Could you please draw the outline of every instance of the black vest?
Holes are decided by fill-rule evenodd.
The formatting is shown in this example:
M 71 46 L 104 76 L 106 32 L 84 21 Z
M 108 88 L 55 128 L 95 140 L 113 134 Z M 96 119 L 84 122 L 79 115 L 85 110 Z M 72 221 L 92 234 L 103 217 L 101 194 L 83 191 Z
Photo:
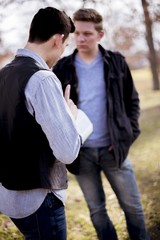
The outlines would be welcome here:
M 55 161 L 55 158 L 46 137 L 39 124 L 35 120 L 35 119 L 27 110 L 25 103 L 25 96 L 24 92 L 27 82 L 34 73 L 42 69 L 35 60 L 29 57 L 24 57 L 18 56 L 10 63 L 3 68 L 0 72 L 0 181 L 4 187 L 13 190 L 25 190 L 37 188 L 51 188 L 49 178 L 51 170 Z

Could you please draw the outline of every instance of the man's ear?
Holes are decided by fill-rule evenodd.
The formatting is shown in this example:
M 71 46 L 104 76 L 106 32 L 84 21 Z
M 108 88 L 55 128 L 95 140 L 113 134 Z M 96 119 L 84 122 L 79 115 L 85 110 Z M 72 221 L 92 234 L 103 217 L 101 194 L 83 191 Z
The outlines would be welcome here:
M 98 31 L 99 39 L 100 41 L 101 39 L 104 35 L 104 31 L 102 29 L 99 33 Z
M 62 34 L 56 34 L 52 37 L 52 41 L 53 47 L 57 48 L 61 47 L 63 43 L 63 39 L 64 35 Z

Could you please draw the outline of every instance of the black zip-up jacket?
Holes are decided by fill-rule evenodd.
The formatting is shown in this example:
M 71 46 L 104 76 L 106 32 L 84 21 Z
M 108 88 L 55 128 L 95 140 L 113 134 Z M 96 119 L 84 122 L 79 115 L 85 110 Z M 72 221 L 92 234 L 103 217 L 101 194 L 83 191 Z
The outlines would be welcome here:
M 127 156 L 130 147 L 133 142 L 137 138 L 140 133 L 139 125 L 138 120 L 140 112 L 139 101 L 139 97 L 132 78 L 130 70 L 123 56 L 119 53 L 105 50 L 100 44 L 99 49 L 102 55 L 104 64 L 104 77 L 106 85 L 106 91 L 108 100 L 107 103 L 108 103 L 106 107 L 108 112 L 108 126 L 110 134 L 111 141 L 113 146 L 114 156 L 118 166 L 120 167 L 122 162 L 124 161 Z M 54 72 L 60 80 L 62 84 L 63 90 L 64 90 L 67 84 L 71 84 L 71 98 L 76 105 L 78 101 L 78 80 L 75 69 L 74 62 L 75 56 L 77 52 L 77 48 L 72 54 L 59 60 L 53 69 Z

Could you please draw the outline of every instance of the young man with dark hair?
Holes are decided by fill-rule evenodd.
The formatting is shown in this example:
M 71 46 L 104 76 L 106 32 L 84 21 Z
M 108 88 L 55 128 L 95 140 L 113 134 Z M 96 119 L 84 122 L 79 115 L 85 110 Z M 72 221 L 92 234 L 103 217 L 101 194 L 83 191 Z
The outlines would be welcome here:
M 143 211 L 133 170 L 130 162 L 127 156 L 130 146 L 136 139 L 140 132 L 138 121 L 140 111 L 139 104 L 139 98 L 128 66 L 123 56 L 116 52 L 106 50 L 98 43 L 104 35 L 103 28 L 103 21 L 102 17 L 96 10 L 83 8 L 78 10 L 73 17 L 75 28 L 74 36 L 77 49 L 69 56 L 62 58 L 56 65 L 53 70 L 62 83 L 64 90 L 67 84 L 71 84 L 71 98 L 77 106 L 87 114 L 93 123 L 93 132 L 81 147 L 80 153 L 76 161 L 72 164 L 68 166 L 68 170 L 75 174 L 78 182 L 82 190 L 90 212 L 91 219 L 100 240 L 117 240 L 117 235 L 113 224 L 107 213 L 105 195 L 102 183 L 101 172 L 104 173 L 117 197 L 120 205 L 125 215 L 129 235 L 131 240 L 149 240 L 146 230 Z
M 1 147 L 0 168 L 0 211 L 10 217 L 14 223 L 25 237 L 25 239 L 32 240 L 66 240 L 66 223 L 64 207 L 67 184 L 66 164 L 70 164 L 76 159 L 81 145 L 92 131 L 92 125 L 90 121 L 83 111 L 79 110 L 70 98 L 70 86 L 68 85 L 65 90 L 65 97 L 64 99 L 60 81 L 52 71 L 51 68 L 60 57 L 69 41 L 69 33 L 74 31 L 74 25 L 69 17 L 63 12 L 51 7 L 47 7 L 38 11 L 33 18 L 30 29 L 28 41 L 24 49 L 18 49 L 15 58 L 0 71 L 0 143 Z M 83 130 L 80 122 L 83 116 Z

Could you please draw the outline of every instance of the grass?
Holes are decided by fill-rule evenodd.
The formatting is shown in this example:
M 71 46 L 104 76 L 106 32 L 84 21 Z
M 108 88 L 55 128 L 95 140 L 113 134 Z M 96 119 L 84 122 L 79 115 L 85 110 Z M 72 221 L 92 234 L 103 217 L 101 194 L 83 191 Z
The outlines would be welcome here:
M 143 69 L 141 70 L 134 70 L 132 74 L 135 80 L 136 86 L 140 95 L 141 107 L 142 110 L 140 120 L 141 134 L 137 141 L 133 145 L 130 150 L 129 156 L 131 160 L 134 169 L 138 184 L 145 216 L 147 228 L 150 234 L 152 240 L 160 240 L 160 209 L 159 205 L 160 201 L 160 141 L 160 91 L 152 91 L 152 86 L 151 75 L 148 69 Z M 97 239 L 95 231 L 90 220 L 89 213 L 81 191 L 73 175 L 68 174 L 69 180 L 69 185 L 67 193 L 68 196 L 66 206 L 67 227 L 68 235 L 68 240 L 95 240 Z M 102 173 L 103 182 L 106 195 L 108 212 L 116 228 L 119 240 L 128 240 L 128 236 L 125 223 L 124 215 L 119 206 L 114 193 Z M 0 240 L 21 240 L 23 239 L 19 232 L 7 217 L 2 214 L 0 216 Z
M 151 73 L 149 69 L 138 69 L 140 70 L 136 70 L 132 71 L 132 75 L 135 80 L 135 84 L 137 88 L 140 95 L 140 98 L 141 108 L 144 112 L 144 110 L 158 106 L 160 106 L 160 98 L 159 100 L 160 95 L 160 91 L 155 91 L 151 90 L 153 89 L 152 77 Z

